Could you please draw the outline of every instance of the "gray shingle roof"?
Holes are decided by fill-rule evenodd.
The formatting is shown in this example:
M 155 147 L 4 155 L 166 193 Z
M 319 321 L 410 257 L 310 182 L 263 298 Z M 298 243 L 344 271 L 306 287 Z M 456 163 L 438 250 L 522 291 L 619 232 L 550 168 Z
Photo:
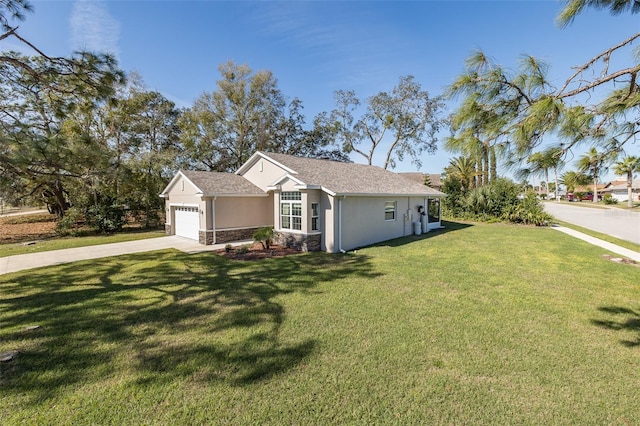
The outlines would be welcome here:
M 211 172 L 203 171 L 181 171 L 185 176 L 202 191 L 204 196 L 242 195 L 263 195 L 266 193 L 241 176 L 230 173 Z
M 293 170 L 297 173 L 295 177 L 308 185 L 319 185 L 335 194 L 344 195 L 352 194 L 363 195 L 410 195 L 423 196 L 427 195 L 436 196 L 444 196 L 445 194 L 416 182 L 411 181 L 397 174 L 376 166 L 348 163 L 344 163 L 328 160 L 297 157 L 283 154 L 263 153 L 264 155 Z

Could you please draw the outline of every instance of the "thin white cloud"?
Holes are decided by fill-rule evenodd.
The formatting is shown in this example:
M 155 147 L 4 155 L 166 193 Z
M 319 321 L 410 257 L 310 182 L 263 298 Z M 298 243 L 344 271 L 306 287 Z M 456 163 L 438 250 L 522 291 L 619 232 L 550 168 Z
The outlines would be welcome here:
M 406 48 L 408 43 L 414 44 L 396 34 L 396 29 L 388 26 L 383 17 L 377 16 L 363 7 L 354 7 L 353 3 L 295 2 L 267 2 L 253 9 L 250 16 L 263 33 L 279 39 L 283 46 L 291 45 L 303 49 L 305 55 L 325 70 L 327 82 L 334 90 L 338 87 L 360 89 L 370 85 L 376 86 L 388 79 L 388 64 L 403 60 L 401 50 L 396 47 L 401 44 Z M 372 95 L 362 92 L 361 96 Z
M 119 53 L 120 23 L 109 13 L 106 2 L 97 0 L 76 0 L 73 6 L 70 20 L 71 32 L 71 42 L 73 50 L 86 50 L 103 53 L 110 53 L 117 57 Z

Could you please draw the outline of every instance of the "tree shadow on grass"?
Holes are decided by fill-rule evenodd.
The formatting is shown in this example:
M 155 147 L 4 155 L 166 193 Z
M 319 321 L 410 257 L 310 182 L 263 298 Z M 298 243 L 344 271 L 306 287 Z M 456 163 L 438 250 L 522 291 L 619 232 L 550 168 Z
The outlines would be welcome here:
M 606 314 L 613 319 L 597 320 L 591 320 L 592 323 L 598 326 L 609 330 L 624 331 L 629 331 L 633 332 L 637 335 L 634 340 L 621 340 L 621 342 L 624 346 L 631 347 L 635 347 L 640 346 L 640 313 L 628 308 L 613 306 L 606 306 L 598 308 L 598 310 Z
M 183 379 L 203 381 L 219 381 L 238 386 L 248 385 L 288 371 L 313 353 L 317 344 L 316 339 L 302 338 L 297 333 L 282 335 L 281 326 L 286 319 L 285 296 L 296 292 L 311 297 L 318 292 L 317 283 L 334 281 L 353 276 L 372 278 L 377 277 L 367 256 L 349 256 L 315 253 L 254 262 L 232 261 L 211 253 L 187 254 L 172 250 L 160 251 L 94 260 L 29 271 L 0 278 L 0 351 L 18 349 L 20 355 L 0 372 L 0 394 L 22 392 L 34 403 L 40 403 L 70 385 L 98 383 L 114 377 L 126 377 L 133 386 Z M 26 326 L 39 324 L 41 329 L 26 331 Z

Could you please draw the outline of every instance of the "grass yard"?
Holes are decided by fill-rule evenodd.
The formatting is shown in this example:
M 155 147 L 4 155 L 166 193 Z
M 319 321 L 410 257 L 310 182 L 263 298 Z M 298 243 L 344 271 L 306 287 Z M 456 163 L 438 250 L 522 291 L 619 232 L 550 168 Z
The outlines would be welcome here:
M 0 257 L 48 251 L 55 250 L 121 242 L 165 236 L 164 230 L 148 230 L 141 228 L 135 224 L 126 226 L 122 232 L 108 235 L 94 235 L 70 237 L 57 237 L 55 231 L 56 220 L 55 216 L 47 213 L 38 213 L 31 215 L 10 216 L 0 218 Z
M 640 424 L 640 268 L 604 260 L 603 250 L 550 229 L 500 225 L 468 225 L 448 223 L 445 231 L 398 240 L 345 255 L 307 254 L 254 262 L 231 261 L 211 253 L 187 254 L 170 250 L 90 261 L 0 276 L 0 352 L 17 349 L 21 352 L 13 361 L 0 364 L 0 420 L 4 424 L 364 424 Z
M 125 232 L 108 235 L 100 235 L 76 237 L 66 237 L 47 240 L 39 240 L 34 244 L 30 245 L 26 245 L 22 243 L 0 244 L 0 257 L 16 255 L 22 254 L 37 253 L 54 250 L 82 247 L 105 244 L 132 241 L 143 239 L 167 236 L 165 232 L 156 230 L 155 231 L 141 230 L 134 232 Z

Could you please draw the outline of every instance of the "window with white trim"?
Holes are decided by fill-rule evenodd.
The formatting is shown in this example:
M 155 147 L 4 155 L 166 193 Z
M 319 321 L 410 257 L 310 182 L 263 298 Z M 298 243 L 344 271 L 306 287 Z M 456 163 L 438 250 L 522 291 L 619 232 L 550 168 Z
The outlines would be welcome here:
M 302 213 L 301 192 L 282 192 L 280 198 L 280 221 L 281 229 L 302 230 Z
M 397 203 L 394 201 L 387 201 L 389 202 L 385 202 L 385 214 L 384 212 L 385 221 L 396 221 Z
M 317 231 L 318 229 L 318 203 L 312 203 L 311 206 L 312 215 L 311 220 L 311 227 L 312 231 Z

